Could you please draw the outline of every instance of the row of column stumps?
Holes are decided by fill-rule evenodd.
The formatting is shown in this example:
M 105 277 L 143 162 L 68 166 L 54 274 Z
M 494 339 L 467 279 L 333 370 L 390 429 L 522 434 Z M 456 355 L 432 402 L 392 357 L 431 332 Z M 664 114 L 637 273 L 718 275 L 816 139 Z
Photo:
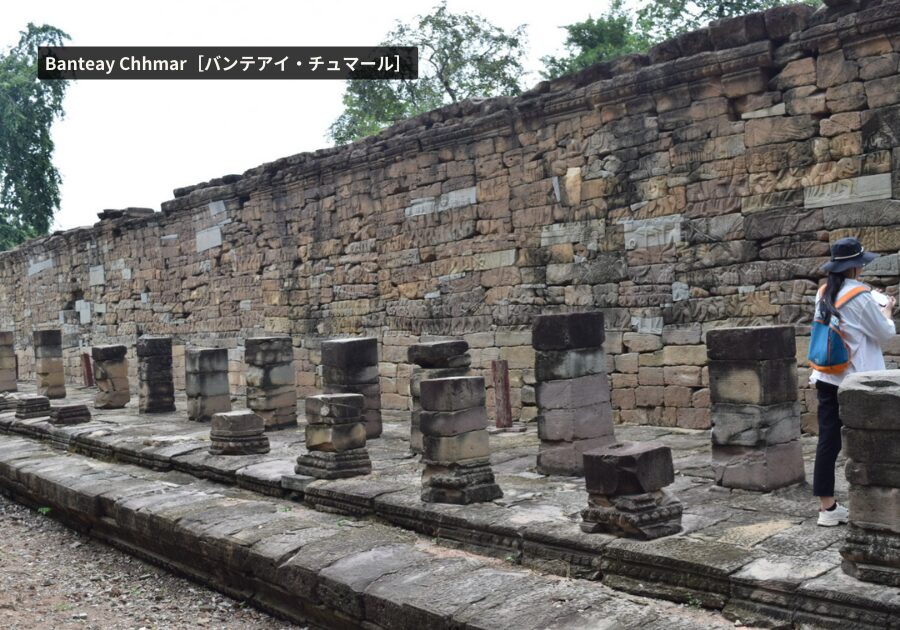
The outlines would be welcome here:
M 769 491 L 804 481 L 805 477 L 801 442 L 800 408 L 797 399 L 796 347 L 793 326 L 771 326 L 751 328 L 726 328 L 710 330 L 707 335 L 712 427 L 712 463 L 716 485 L 747 490 Z
M 447 340 L 412 344 L 407 351 L 407 360 L 414 365 L 410 377 L 410 449 L 412 453 L 419 454 L 423 452 L 422 432 L 420 428 L 420 417 L 422 410 L 420 399 L 420 383 L 425 380 L 469 375 L 471 361 L 468 342 L 461 340 Z
M 844 380 L 838 393 L 844 450 L 848 459 L 845 470 L 849 485 L 849 526 L 845 542 L 840 551 L 843 558 L 842 567 L 846 573 L 858 579 L 900 588 L 900 425 L 897 411 L 900 406 L 900 369 L 852 374 Z
M 13 332 L 9 331 L 0 331 L 0 392 L 17 392 L 17 387 L 16 358 L 14 345 L 15 341 L 15 336 Z

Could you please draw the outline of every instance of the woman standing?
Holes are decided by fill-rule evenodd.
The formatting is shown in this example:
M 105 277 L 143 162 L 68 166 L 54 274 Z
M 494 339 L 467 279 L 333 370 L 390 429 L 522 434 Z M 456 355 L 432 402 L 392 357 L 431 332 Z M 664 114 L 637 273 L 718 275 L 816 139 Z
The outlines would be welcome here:
M 876 295 L 858 280 L 863 266 L 876 258 L 877 254 L 868 253 L 857 239 L 849 237 L 836 241 L 831 248 L 831 261 L 821 267 L 828 275 L 826 284 L 820 289 L 816 304 L 816 318 L 829 323 L 834 315 L 839 319 L 841 332 L 850 352 L 850 362 L 844 371 L 828 373 L 813 369 L 810 379 L 817 389 L 819 433 L 814 470 L 813 492 L 820 500 L 818 526 L 835 526 L 848 521 L 848 510 L 834 500 L 835 463 L 842 446 L 837 389 L 846 376 L 853 373 L 886 369 L 880 346 L 896 334 L 892 313 L 896 300 L 880 293 Z

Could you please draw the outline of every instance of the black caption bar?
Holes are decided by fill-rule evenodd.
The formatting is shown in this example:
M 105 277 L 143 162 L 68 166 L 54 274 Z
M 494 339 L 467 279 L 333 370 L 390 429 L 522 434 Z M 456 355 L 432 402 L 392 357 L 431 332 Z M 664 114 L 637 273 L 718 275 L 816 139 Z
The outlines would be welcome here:
M 39 47 L 38 78 L 44 80 L 71 79 L 345 79 L 414 79 L 418 77 L 418 49 L 413 47 L 115 47 Z

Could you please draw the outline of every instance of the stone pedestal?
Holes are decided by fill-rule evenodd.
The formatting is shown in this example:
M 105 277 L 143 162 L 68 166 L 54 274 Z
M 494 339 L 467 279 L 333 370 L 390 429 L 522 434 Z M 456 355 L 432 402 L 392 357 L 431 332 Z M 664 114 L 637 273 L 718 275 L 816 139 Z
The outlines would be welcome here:
M 214 414 L 231 411 L 231 400 L 228 376 L 228 350 L 223 348 L 189 348 L 186 353 L 185 364 L 185 387 L 187 399 L 187 411 L 189 420 L 204 422 L 210 421 Z
M 50 423 L 54 425 L 74 425 L 89 422 L 91 419 L 91 414 L 87 406 L 83 404 L 71 404 L 67 405 L 52 406 L 50 412 Z
M 805 480 L 800 437 L 800 407 L 797 401 L 797 381 L 795 335 L 791 325 L 753 328 L 727 328 L 710 330 L 707 335 L 711 397 L 712 441 L 712 463 L 717 484 L 725 487 L 769 491 Z
M 210 426 L 210 434 L 211 444 L 209 452 L 214 455 L 248 455 L 269 453 L 270 445 L 268 438 L 264 433 L 265 425 L 263 418 L 250 410 L 239 410 L 213 414 Z
M 408 350 L 408 361 L 414 365 L 410 379 L 410 407 L 411 415 L 410 438 L 410 450 L 414 453 L 421 454 L 423 449 L 420 422 L 421 407 L 420 400 L 420 383 L 424 380 L 469 375 L 471 359 L 468 353 L 468 343 L 463 340 L 446 341 L 424 342 L 410 346 Z
M 51 411 L 49 398 L 45 396 L 28 395 L 19 397 L 17 403 L 15 417 L 19 419 L 28 419 L 49 416 Z
M 293 345 L 290 337 L 254 337 L 245 340 L 245 360 L 247 364 L 246 382 L 247 386 L 247 406 L 263 418 L 266 430 L 271 430 L 297 426 L 297 410 L 296 377 L 293 361 Z
M 34 331 L 33 336 L 35 360 L 35 370 L 38 394 L 54 399 L 65 398 L 66 394 L 62 348 L 62 332 L 58 330 L 52 330 Z
M 663 489 L 675 480 L 671 449 L 660 442 L 622 442 L 587 451 L 584 455 L 584 470 L 586 486 L 589 495 L 588 508 L 582 511 L 582 530 L 588 533 L 609 533 L 617 536 L 647 540 L 678 533 L 681 529 L 682 505 L 676 498 Z
M 845 543 L 841 550 L 843 571 L 859 579 L 900 588 L 900 423 L 897 418 L 900 405 L 900 369 L 849 375 L 844 381 L 839 391 L 840 414 L 843 424 L 844 451 L 847 455 L 846 474 L 849 484 L 849 527 Z
M 305 402 L 306 420 L 306 445 L 308 452 L 298 457 L 295 469 L 295 473 L 323 479 L 337 479 L 369 474 L 371 470 L 371 461 L 366 448 L 366 427 L 362 417 L 364 398 L 361 394 L 332 394 L 307 397 Z
M 490 501 L 502 497 L 502 492 L 495 481 L 490 462 L 490 451 L 486 409 L 484 379 L 480 377 L 452 377 L 421 381 L 420 400 L 422 407 L 420 426 L 423 436 L 423 453 L 422 500 L 426 502 L 465 504 Z
M 583 455 L 585 451 L 615 442 L 605 355 L 602 345 L 605 338 L 603 313 L 590 312 L 539 316 L 535 320 L 532 336 L 532 343 L 535 350 L 535 372 L 538 413 L 538 431 L 541 442 L 536 468 L 544 474 L 583 475 Z
M 136 353 L 138 360 L 139 392 L 139 412 L 144 413 L 170 412 L 175 411 L 174 394 L 174 385 L 172 367 L 172 339 L 168 337 L 148 337 L 139 338 L 136 345 Z
M 92 351 L 94 378 L 98 391 L 95 397 L 94 404 L 96 408 L 107 409 L 124 408 L 130 401 L 130 396 L 128 376 L 127 349 L 125 345 L 106 345 L 104 346 L 93 346 Z
M 14 345 L 15 343 L 15 337 L 13 331 L 0 331 L 0 392 L 17 392 L 16 358 Z
M 381 390 L 379 382 L 377 340 L 373 338 L 346 338 L 326 341 L 322 343 L 321 350 L 323 384 L 324 394 L 349 393 L 361 394 L 364 398 L 363 419 L 366 425 L 367 439 L 378 438 L 382 432 L 381 401 Z

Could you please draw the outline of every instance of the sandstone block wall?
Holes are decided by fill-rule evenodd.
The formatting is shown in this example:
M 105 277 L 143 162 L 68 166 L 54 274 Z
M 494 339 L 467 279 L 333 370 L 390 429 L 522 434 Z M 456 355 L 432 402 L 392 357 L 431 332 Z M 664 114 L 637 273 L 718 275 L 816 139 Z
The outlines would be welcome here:
M 607 322 L 606 351 L 617 420 L 691 427 L 709 426 L 709 395 L 704 334 L 715 326 L 796 325 L 798 360 L 802 366 L 813 297 L 830 241 L 853 233 L 882 255 L 866 279 L 896 296 L 900 263 L 900 3 L 875 1 L 813 10 L 798 4 L 725 21 L 572 76 L 540 84 L 520 97 L 464 102 L 419 116 L 353 145 L 287 157 L 245 172 L 177 190 L 159 214 L 137 209 L 102 212 L 95 226 L 54 234 L 0 255 L 0 330 L 15 330 L 21 374 L 32 374 L 31 330 L 52 325 L 63 329 L 67 375 L 74 382 L 80 375 L 80 346 L 134 342 L 140 334 L 173 336 L 175 387 L 183 387 L 185 343 L 228 348 L 233 391 L 243 392 L 243 338 L 287 334 L 293 338 L 297 384 L 301 397 L 321 391 L 320 342 L 329 337 L 370 335 L 379 339 L 382 408 L 387 417 L 408 415 L 408 344 L 451 336 L 470 343 L 473 372 L 486 374 L 492 358 L 509 360 L 514 416 L 534 418 L 532 319 L 542 313 L 601 309 Z M 805 422 L 813 419 L 814 396 L 802 368 L 799 377 Z M 900 340 L 888 345 L 890 367 L 900 358 Z

